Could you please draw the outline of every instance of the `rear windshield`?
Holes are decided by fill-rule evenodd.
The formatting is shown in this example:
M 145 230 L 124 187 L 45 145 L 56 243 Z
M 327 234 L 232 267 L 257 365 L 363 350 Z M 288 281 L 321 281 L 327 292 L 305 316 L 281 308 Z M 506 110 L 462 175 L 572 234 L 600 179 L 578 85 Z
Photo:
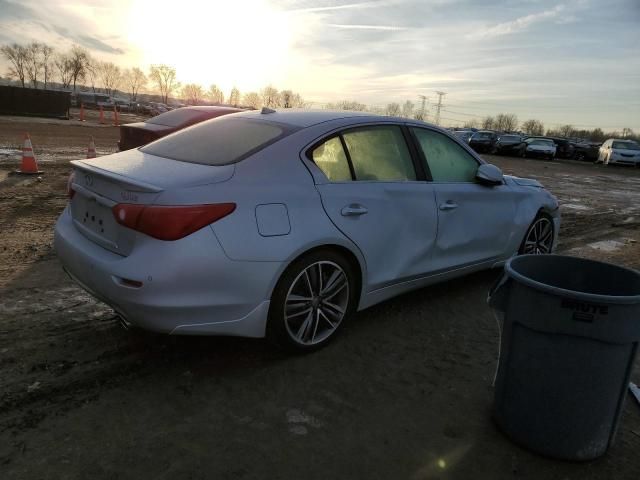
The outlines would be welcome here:
M 513 135 L 504 135 L 499 137 L 499 139 L 502 141 L 510 141 L 514 142 L 516 141 L 520 141 L 520 137 Z
M 245 118 L 233 118 L 233 116 L 223 116 L 206 121 L 164 137 L 141 148 L 142 152 L 179 161 L 209 165 L 224 165 L 237 162 L 290 133 L 282 125 Z
M 203 112 L 191 109 L 178 109 L 170 111 L 161 114 L 146 121 L 148 123 L 172 127 L 176 127 L 194 122 L 203 117 Z
M 493 134 L 490 132 L 478 132 L 473 135 L 474 138 L 490 138 Z
M 619 141 L 617 142 L 613 142 L 612 148 L 617 149 L 639 150 L 640 150 L 640 145 L 637 144 L 633 142 L 623 142 Z

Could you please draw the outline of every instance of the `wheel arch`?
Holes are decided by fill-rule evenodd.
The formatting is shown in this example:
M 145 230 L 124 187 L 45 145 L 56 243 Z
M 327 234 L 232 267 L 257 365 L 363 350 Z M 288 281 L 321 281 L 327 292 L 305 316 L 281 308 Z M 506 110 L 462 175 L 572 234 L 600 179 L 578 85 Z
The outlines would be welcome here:
M 366 267 L 363 260 L 356 252 L 344 245 L 336 243 L 324 243 L 309 247 L 296 253 L 287 261 L 279 273 L 271 289 L 271 294 L 284 274 L 290 267 L 293 263 L 306 256 L 319 251 L 326 250 L 336 252 L 344 256 L 352 268 L 355 275 L 356 286 L 355 291 L 357 292 L 356 305 L 356 311 L 359 306 L 363 291 L 364 280 L 366 271 Z

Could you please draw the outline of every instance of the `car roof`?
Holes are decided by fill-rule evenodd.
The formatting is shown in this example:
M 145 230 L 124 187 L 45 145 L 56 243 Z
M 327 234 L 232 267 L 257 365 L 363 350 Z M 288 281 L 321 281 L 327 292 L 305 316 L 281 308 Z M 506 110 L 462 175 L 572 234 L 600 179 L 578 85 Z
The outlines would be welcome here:
M 294 127 L 305 128 L 321 123 L 341 119 L 355 117 L 369 117 L 376 120 L 385 119 L 400 120 L 394 117 L 388 117 L 372 114 L 368 112 L 362 112 L 341 110 L 337 111 L 327 110 L 282 109 L 272 110 L 264 110 L 246 111 L 233 116 L 240 117 L 254 118 L 267 121 L 289 125 Z M 408 118 L 403 120 L 410 121 Z

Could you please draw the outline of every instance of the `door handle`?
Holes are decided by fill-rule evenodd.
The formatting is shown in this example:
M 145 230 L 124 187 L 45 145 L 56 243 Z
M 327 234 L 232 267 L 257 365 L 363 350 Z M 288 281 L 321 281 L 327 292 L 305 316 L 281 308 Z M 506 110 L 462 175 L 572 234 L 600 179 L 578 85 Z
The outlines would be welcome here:
M 368 209 L 362 205 L 356 204 L 352 204 L 342 208 L 341 213 L 342 216 L 357 216 L 362 215 L 368 213 Z
M 448 210 L 452 210 L 458 208 L 458 204 L 455 203 L 451 201 L 448 201 L 439 205 L 439 209 L 444 211 Z

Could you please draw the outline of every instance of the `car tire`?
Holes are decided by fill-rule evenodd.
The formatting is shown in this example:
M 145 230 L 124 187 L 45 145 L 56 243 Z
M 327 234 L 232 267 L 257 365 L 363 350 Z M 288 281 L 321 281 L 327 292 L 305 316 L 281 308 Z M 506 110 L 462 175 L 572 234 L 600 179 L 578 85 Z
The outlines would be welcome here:
M 294 261 L 282 274 L 272 294 L 266 332 L 267 339 L 276 346 L 292 352 L 301 353 L 313 351 L 323 347 L 336 337 L 342 326 L 355 310 L 357 298 L 356 276 L 352 265 L 343 255 L 336 251 L 323 249 L 312 252 Z
M 555 236 L 555 228 L 552 217 L 545 213 L 540 212 L 527 229 L 518 252 L 519 255 L 524 254 L 548 254 L 553 252 L 553 243 Z

